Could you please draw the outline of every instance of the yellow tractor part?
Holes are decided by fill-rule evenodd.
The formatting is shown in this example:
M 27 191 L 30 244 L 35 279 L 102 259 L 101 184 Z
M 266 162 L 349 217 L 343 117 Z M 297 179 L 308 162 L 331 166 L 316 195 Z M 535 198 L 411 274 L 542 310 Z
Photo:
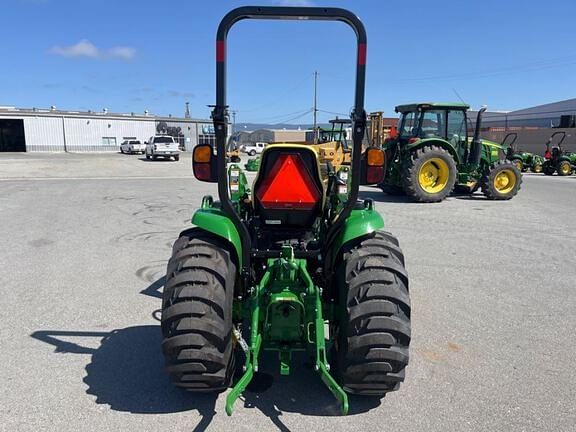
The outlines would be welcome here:
M 567 175 L 570 174 L 571 170 L 571 167 L 569 163 L 564 163 L 562 164 L 561 165 L 560 170 L 563 175 Z
M 449 177 L 449 168 L 447 163 L 440 158 L 433 158 L 424 162 L 419 171 L 418 178 L 420 187 L 427 193 L 434 194 L 440 192 L 447 186 Z
M 498 172 L 494 179 L 494 187 L 498 192 L 502 194 L 506 194 L 512 191 L 516 184 L 516 177 L 515 173 L 511 170 L 503 170 L 500 172 Z
M 515 162 L 515 166 L 520 170 L 522 170 L 523 166 L 521 161 L 520 160 L 516 160 Z

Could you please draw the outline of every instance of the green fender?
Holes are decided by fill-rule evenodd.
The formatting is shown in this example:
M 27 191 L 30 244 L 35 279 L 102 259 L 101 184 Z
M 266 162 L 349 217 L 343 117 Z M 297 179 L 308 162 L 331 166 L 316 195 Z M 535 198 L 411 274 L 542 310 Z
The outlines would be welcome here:
M 342 230 L 336 239 L 334 245 L 334 250 L 339 251 L 347 243 L 353 240 L 374 232 L 377 230 L 384 228 L 384 221 L 381 215 L 371 207 L 359 210 L 352 210 L 345 222 Z
M 234 247 L 240 267 L 242 265 L 242 246 L 240 238 L 236 228 L 231 220 L 224 213 L 221 209 L 212 207 L 200 209 L 195 212 L 192 218 L 192 224 L 206 231 L 208 231 L 226 240 Z

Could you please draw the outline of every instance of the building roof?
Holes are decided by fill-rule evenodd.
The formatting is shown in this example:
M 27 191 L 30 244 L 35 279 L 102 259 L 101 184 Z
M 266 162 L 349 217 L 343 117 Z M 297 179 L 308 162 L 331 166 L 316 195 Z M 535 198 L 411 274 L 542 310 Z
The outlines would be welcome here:
M 105 111 L 82 111 L 60 110 L 53 108 L 48 109 L 36 108 L 19 108 L 11 106 L 0 106 L 0 116 L 35 116 L 58 117 L 98 118 L 102 118 L 118 120 L 151 120 L 173 122 L 206 123 L 212 123 L 212 120 L 206 119 L 197 119 L 180 117 L 158 116 L 148 113 L 138 114 L 140 113 L 113 113 Z

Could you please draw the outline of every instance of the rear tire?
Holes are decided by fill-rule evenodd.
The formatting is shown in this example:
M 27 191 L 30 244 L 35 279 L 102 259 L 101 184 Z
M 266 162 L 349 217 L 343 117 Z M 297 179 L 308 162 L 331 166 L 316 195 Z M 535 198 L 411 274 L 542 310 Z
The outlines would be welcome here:
M 202 230 L 193 229 L 183 232 L 173 246 L 173 253 L 167 267 L 166 282 L 164 290 L 161 325 L 164 339 L 162 345 L 167 370 L 173 384 L 191 391 L 222 391 L 229 387 L 233 375 L 234 365 L 234 347 L 232 341 L 232 310 L 233 296 L 236 274 L 236 267 L 227 246 L 218 238 Z
M 542 173 L 542 165 L 538 163 L 536 164 L 535 164 L 531 167 L 531 171 L 534 173 Z
M 555 167 L 552 166 L 551 163 L 548 162 L 543 165 L 543 170 L 544 174 L 550 176 L 554 174 L 556 170 L 555 171 Z
M 175 161 L 179 161 L 179 155 L 175 155 L 174 158 Z
M 382 396 L 387 393 L 398 389 L 405 376 L 405 368 L 409 361 L 410 327 L 410 304 L 408 286 L 408 278 L 404 265 L 404 258 L 396 238 L 387 232 L 377 232 L 344 254 L 343 261 L 338 274 L 338 285 L 341 317 L 337 327 L 337 342 L 335 348 L 337 376 L 346 391 L 353 394 Z
M 521 187 L 522 181 L 522 174 L 514 163 L 502 160 L 495 163 L 483 176 L 481 180 L 481 187 L 484 194 L 489 200 L 508 200 L 512 198 L 517 194 Z
M 402 171 L 402 181 L 403 189 L 406 193 L 417 201 L 429 203 L 442 201 L 451 193 L 455 185 L 457 173 L 457 168 L 454 160 L 451 154 L 446 150 L 437 146 L 427 146 L 412 152 L 405 165 Z
M 558 165 L 557 172 L 559 176 L 568 176 L 572 174 L 572 169 L 571 165 L 569 161 L 563 160 L 565 161 L 561 161 Z

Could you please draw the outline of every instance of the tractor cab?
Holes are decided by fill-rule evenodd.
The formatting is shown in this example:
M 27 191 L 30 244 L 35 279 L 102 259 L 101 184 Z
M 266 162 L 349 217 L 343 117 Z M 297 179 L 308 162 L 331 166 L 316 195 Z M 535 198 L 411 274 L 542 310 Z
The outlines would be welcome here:
M 414 142 L 421 139 L 439 138 L 450 142 L 455 146 L 462 145 L 466 146 L 468 141 L 467 132 L 467 117 L 466 113 L 469 108 L 467 104 L 427 103 L 414 104 L 397 106 L 395 111 L 401 114 L 398 129 L 398 135 L 401 141 Z

